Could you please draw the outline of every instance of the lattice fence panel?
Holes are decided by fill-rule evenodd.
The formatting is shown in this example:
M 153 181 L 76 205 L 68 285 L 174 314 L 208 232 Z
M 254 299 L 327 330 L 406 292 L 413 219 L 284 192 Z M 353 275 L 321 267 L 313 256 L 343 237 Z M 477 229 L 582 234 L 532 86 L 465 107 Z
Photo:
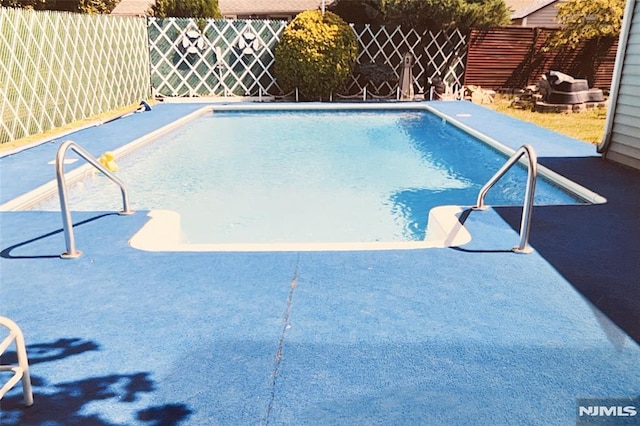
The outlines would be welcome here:
M 395 78 L 376 86 L 363 80 L 362 76 L 353 75 L 346 88 L 349 94 L 360 93 L 366 85 L 369 92 L 381 96 L 395 96 L 405 53 L 411 52 L 416 60 L 413 70 L 414 85 L 418 91 L 424 91 L 427 81 L 436 77 L 442 78 L 451 89 L 456 85 L 461 88 L 464 77 L 464 67 L 467 49 L 466 42 L 466 36 L 457 30 L 446 32 L 433 33 L 429 31 L 423 32 L 400 27 L 394 27 L 364 25 L 353 27 L 360 46 L 358 64 L 374 63 L 387 65 L 394 73 Z
M 258 92 L 279 94 L 280 90 L 272 73 L 275 47 L 286 23 L 281 21 L 241 20 L 214 20 L 198 21 L 186 18 L 170 18 L 162 19 L 150 18 L 148 22 L 152 83 L 155 94 L 169 96 L 187 96 L 258 95 Z
M 148 51 L 145 19 L 104 16 L 94 16 L 54 12 L 38 12 L 18 9 L 0 8 L 0 144 L 33 134 L 40 133 L 97 114 L 140 101 L 150 96 Z
M 279 21 L 232 20 L 206 20 L 198 29 L 198 21 L 184 18 L 151 19 L 148 24 L 149 28 L 152 83 L 156 94 L 167 96 L 248 95 L 256 96 L 260 93 L 282 94 L 272 73 L 275 47 L 287 23 Z M 395 96 L 404 53 L 412 52 L 417 59 L 413 69 L 414 81 L 418 91 L 423 90 L 426 80 L 439 75 L 450 87 L 462 85 L 466 52 L 466 37 L 456 30 L 434 34 L 430 32 L 421 33 L 411 29 L 366 25 L 352 27 L 359 43 L 358 63 L 374 62 L 388 65 L 395 73 L 395 80 L 380 84 L 376 87 L 367 87 L 370 92 L 384 96 Z M 346 84 L 344 96 L 361 93 L 367 83 L 359 76 L 353 75 Z
M 429 32 L 424 34 L 424 62 L 428 64 L 425 77 L 432 79 L 436 77 L 442 78 L 448 88 L 452 88 L 456 87 L 460 88 L 463 86 L 466 60 L 467 54 L 467 37 L 456 29 L 448 32 L 442 31 L 436 34 Z

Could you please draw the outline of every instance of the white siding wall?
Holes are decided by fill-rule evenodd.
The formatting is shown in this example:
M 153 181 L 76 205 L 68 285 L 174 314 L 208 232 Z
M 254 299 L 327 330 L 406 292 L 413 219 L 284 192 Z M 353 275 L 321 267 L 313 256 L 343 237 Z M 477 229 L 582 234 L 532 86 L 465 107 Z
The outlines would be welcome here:
M 640 169 L 640 0 L 629 0 L 635 1 L 635 5 L 625 54 L 621 72 L 619 90 L 614 112 L 610 144 L 605 158 Z

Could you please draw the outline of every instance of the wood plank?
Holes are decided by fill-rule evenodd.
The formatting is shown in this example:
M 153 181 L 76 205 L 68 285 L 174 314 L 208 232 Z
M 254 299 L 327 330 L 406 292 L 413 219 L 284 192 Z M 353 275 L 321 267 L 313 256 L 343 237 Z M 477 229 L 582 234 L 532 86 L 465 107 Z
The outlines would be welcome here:
M 509 27 L 489 30 L 471 30 L 466 61 L 464 84 L 496 89 L 507 88 L 520 88 L 537 83 L 543 73 L 551 69 L 561 71 L 579 78 L 588 78 L 594 87 L 610 89 L 617 48 L 617 40 L 611 39 L 599 45 L 584 43 L 572 52 L 567 50 L 552 52 L 543 51 L 546 41 L 556 30 L 550 29 L 519 27 Z

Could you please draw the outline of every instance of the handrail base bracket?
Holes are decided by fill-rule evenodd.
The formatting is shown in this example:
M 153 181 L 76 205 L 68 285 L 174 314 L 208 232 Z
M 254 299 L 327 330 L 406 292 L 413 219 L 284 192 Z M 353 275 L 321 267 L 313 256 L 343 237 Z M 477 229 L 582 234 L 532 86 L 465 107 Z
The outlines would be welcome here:
M 526 247 L 522 248 L 521 248 L 518 246 L 513 247 L 512 250 L 514 253 L 521 254 L 529 254 L 533 252 L 534 251 L 531 247 L 527 245 Z
M 74 250 L 76 251 L 70 253 L 68 252 L 62 252 L 64 253 L 60 254 L 60 258 L 65 259 L 73 259 L 81 257 L 83 255 L 82 251 L 78 250 Z

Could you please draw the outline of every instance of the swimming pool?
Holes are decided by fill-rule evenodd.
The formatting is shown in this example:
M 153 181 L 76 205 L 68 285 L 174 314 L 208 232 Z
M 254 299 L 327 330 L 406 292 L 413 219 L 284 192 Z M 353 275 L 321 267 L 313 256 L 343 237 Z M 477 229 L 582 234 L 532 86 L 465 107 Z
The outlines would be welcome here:
M 133 208 L 140 210 L 166 210 L 154 214 L 164 222 L 153 227 L 154 247 L 160 246 L 157 235 L 170 233 L 172 241 L 187 244 L 353 244 L 423 242 L 433 237 L 428 230 L 428 215 L 438 206 L 469 206 L 474 204 L 480 188 L 506 160 L 506 156 L 428 111 L 418 109 L 348 110 L 271 110 L 260 110 L 203 112 L 195 119 L 120 160 L 118 174 L 129 186 Z M 118 208 L 117 188 L 101 175 L 92 175 L 70 190 L 70 205 L 73 210 L 109 210 Z M 495 205 L 522 205 L 526 171 L 516 166 L 490 192 L 486 202 Z M 581 199 L 540 178 L 536 195 L 536 204 L 576 204 Z M 59 209 L 56 198 L 33 209 Z M 461 233 L 459 243 L 469 239 Z
M 268 253 L 150 253 L 128 247 L 126 243 L 148 220 L 145 210 L 125 217 L 73 211 L 77 242 L 84 255 L 73 262 L 56 259 L 63 246 L 59 212 L 6 212 L 2 214 L 3 248 L 1 297 L 4 316 L 13 317 L 30 336 L 38 399 L 33 407 L 24 411 L 19 390 L 3 400 L 3 419 L 35 423 L 58 422 L 87 417 L 103 423 L 140 423 L 142 418 L 173 418 L 188 424 L 305 423 L 329 422 L 373 423 L 383 418 L 395 423 L 511 424 L 515 415 L 526 423 L 575 423 L 578 398 L 617 396 L 633 402 L 638 394 L 638 347 L 605 322 L 578 292 L 592 283 L 601 293 L 588 293 L 635 333 L 633 302 L 634 275 L 633 212 L 638 203 L 625 201 L 637 192 L 637 175 L 612 173 L 604 162 L 582 160 L 583 165 L 567 176 L 591 175 L 585 181 L 611 198 L 608 206 L 536 207 L 533 217 L 534 254 L 520 257 L 507 252 L 518 235 L 504 220 L 503 212 L 519 214 L 518 208 L 472 213 L 466 223 L 474 239 L 459 249 L 431 250 Z M 539 129 L 527 130 L 475 104 L 436 103 L 452 117 L 468 112 L 473 117 L 459 119 L 471 126 L 483 120 L 520 142 L 531 142 L 547 166 L 548 151 L 530 135 L 561 147 L 572 142 L 559 134 L 555 140 Z M 122 128 L 141 128 L 145 121 L 164 117 L 169 109 L 160 104 L 150 113 L 140 114 L 70 137 L 97 155 L 141 136 L 121 133 Z M 22 153 L 23 167 L 37 164 L 49 172 L 46 180 L 15 174 L 35 186 L 51 180 L 55 143 Z M 120 208 L 119 195 L 88 193 Z M 111 137 L 121 139 L 107 148 L 99 143 Z M 196 369 L 187 374 L 178 374 L 187 362 Z M 611 182 L 605 187 L 592 184 L 602 176 Z M 566 158 L 570 166 L 581 151 L 574 150 Z M 503 142 L 499 130 L 492 136 Z

